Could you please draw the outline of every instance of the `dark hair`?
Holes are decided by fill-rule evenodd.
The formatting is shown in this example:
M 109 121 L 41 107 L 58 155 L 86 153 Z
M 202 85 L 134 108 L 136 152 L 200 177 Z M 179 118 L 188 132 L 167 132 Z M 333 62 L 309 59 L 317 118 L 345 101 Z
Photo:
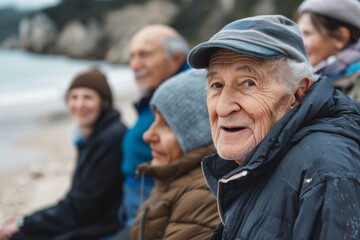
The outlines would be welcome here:
M 323 15 L 317 14 L 310 12 L 305 12 L 309 14 L 310 14 L 310 19 L 316 30 L 318 30 L 322 35 L 331 37 L 335 38 L 339 38 L 337 31 L 340 27 L 344 27 L 348 29 L 350 33 L 350 38 L 348 44 L 347 42 L 347 46 L 357 41 L 360 37 L 360 29 L 357 28 L 349 24 Z

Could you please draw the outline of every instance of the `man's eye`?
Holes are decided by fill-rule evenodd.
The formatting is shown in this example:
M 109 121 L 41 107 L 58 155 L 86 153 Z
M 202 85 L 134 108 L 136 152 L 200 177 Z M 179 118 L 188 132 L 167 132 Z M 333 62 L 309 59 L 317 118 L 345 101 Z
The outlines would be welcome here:
M 255 82 L 252 80 L 247 80 L 243 82 L 243 85 L 246 87 L 251 87 L 256 86 Z
M 218 82 L 215 82 L 211 84 L 210 87 L 210 88 L 215 89 L 220 89 L 224 86 L 222 84 Z
M 152 52 L 142 52 L 140 55 L 140 57 L 144 58 L 149 57 L 154 53 Z

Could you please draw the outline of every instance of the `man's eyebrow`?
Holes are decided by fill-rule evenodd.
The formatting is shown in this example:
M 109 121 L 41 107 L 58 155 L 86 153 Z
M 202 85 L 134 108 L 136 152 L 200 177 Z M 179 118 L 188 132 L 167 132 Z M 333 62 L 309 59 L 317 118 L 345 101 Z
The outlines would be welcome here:
M 238 72 L 239 72 L 243 71 L 251 73 L 256 73 L 255 69 L 252 67 L 248 65 L 243 65 L 238 67 L 234 70 Z
M 256 73 L 255 69 L 252 66 L 248 65 L 243 65 L 238 67 L 234 70 L 238 72 L 239 72 L 243 71 L 252 73 Z M 206 79 L 207 78 L 211 77 L 217 73 L 216 71 L 211 71 L 209 70 L 206 75 Z
M 235 69 L 236 72 L 245 72 L 257 74 L 257 73 L 254 67 L 253 67 L 249 65 L 245 64 L 240 66 Z M 213 76 L 217 74 L 217 71 L 214 71 L 208 70 L 206 76 L 207 81 L 209 84 L 209 82 Z

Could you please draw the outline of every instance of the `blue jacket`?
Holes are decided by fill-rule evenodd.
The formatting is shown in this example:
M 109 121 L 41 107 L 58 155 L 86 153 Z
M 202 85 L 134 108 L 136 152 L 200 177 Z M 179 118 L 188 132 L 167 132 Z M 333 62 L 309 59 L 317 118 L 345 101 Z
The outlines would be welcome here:
M 145 142 L 142 137 L 143 133 L 148 129 L 154 120 L 154 115 L 151 109 L 149 104 L 152 94 L 143 98 L 134 105 L 136 109 L 138 114 L 138 118 L 135 124 L 132 128 L 128 130 L 124 137 L 123 146 L 124 151 L 123 155 L 122 170 L 123 174 L 127 177 L 134 178 L 137 167 L 139 164 L 150 161 L 152 159 L 151 150 L 148 143 Z
M 138 114 L 138 118 L 134 126 L 128 130 L 124 138 L 123 145 L 124 152 L 122 166 L 121 166 L 123 174 L 128 178 L 134 178 L 138 165 L 151 160 L 152 159 L 151 150 L 149 144 L 144 141 L 142 137 L 143 133 L 148 129 L 154 120 L 154 115 L 151 109 L 150 105 L 150 101 L 154 90 L 134 104 Z M 180 72 L 187 70 L 189 67 L 186 62 L 179 71 Z
M 240 166 L 233 161 L 226 161 L 215 155 L 210 156 L 203 160 L 202 166 L 204 175 L 208 184 L 212 191 L 217 197 L 219 213 L 223 224 L 219 225 L 213 235 L 212 239 L 264 239 L 268 240 L 275 239 L 324 239 L 360 239 L 360 106 L 332 87 L 330 82 L 325 78 L 314 84 L 302 103 L 292 109 L 276 124 Z
M 139 207 L 145 199 L 149 197 L 150 193 L 154 186 L 153 180 L 149 178 L 144 178 L 136 177 L 135 173 L 138 165 L 151 160 L 152 159 L 151 150 L 148 143 L 145 142 L 142 137 L 143 133 L 149 128 L 154 119 L 154 115 L 150 107 L 149 103 L 152 93 L 150 95 L 141 99 L 135 106 L 138 112 L 138 118 L 135 124 L 125 135 L 122 148 L 124 149 L 123 156 L 122 169 L 121 169 L 125 177 L 123 185 L 124 195 L 124 208 L 119 208 L 119 216 L 121 221 L 124 211 L 127 218 L 126 222 L 126 226 L 129 227 L 133 224 Z

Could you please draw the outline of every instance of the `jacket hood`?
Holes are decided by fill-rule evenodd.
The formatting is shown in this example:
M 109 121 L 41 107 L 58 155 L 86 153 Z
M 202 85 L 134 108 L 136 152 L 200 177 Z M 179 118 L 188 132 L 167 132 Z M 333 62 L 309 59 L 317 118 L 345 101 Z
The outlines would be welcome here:
M 203 163 L 204 174 L 212 191 L 217 193 L 217 180 L 222 179 L 228 179 L 236 174 L 243 172 L 261 174 L 265 172 L 272 172 L 268 169 L 274 168 L 281 160 L 283 155 L 295 144 L 305 137 L 313 132 L 324 132 L 337 134 L 352 139 L 360 144 L 360 136 L 359 132 L 360 124 L 360 106 L 339 91 L 334 89 L 330 82 L 327 78 L 316 81 L 302 102 L 287 113 L 269 132 L 266 136 L 246 158 L 242 164 L 238 166 L 234 161 L 222 160 L 218 155 L 213 155 L 206 158 Z

